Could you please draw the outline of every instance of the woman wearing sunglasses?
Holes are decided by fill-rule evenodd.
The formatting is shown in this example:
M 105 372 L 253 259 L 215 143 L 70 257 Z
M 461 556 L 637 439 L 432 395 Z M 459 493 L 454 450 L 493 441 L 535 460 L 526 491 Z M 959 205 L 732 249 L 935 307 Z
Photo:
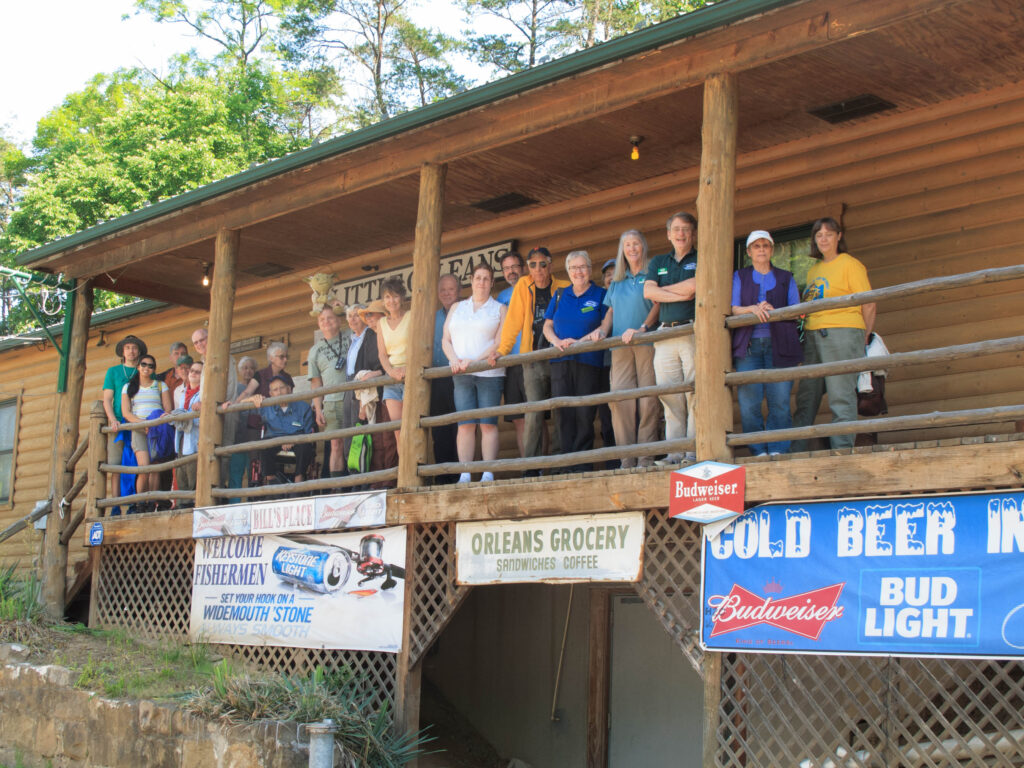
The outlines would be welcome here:
M 154 410 L 162 410 L 168 414 L 172 409 L 171 393 L 165 382 L 156 378 L 156 362 L 154 357 L 148 354 L 141 357 L 136 373 L 122 389 L 122 412 L 127 422 L 136 423 L 146 421 Z M 150 465 L 149 448 L 145 429 L 131 431 L 132 447 L 139 467 Z M 136 490 L 139 493 L 158 489 L 159 477 L 158 473 L 138 474 Z

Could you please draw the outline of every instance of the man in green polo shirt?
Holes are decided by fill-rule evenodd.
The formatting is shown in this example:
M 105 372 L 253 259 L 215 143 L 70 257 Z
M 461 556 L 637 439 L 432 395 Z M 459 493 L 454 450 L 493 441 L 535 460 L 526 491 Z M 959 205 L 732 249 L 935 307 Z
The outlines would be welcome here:
M 140 358 L 148 353 L 147 345 L 139 338 L 130 334 L 116 344 L 115 353 L 120 360 L 119 364 L 112 366 L 106 371 L 102 389 L 103 407 L 108 420 L 107 425 L 116 431 L 107 434 L 107 463 L 121 465 L 123 443 L 119 439 L 122 435 L 129 435 L 126 440 L 130 444 L 130 433 L 117 434 L 118 426 L 124 422 L 121 406 L 122 402 L 121 393 L 124 386 L 135 375 Z M 118 490 L 120 479 L 119 475 L 110 472 L 108 476 L 108 497 L 119 496 Z
M 692 323 L 695 315 L 696 270 L 697 260 L 696 242 L 697 222 L 694 216 L 686 212 L 672 214 L 667 223 L 667 237 L 673 248 L 673 252 L 656 256 L 650 260 L 644 285 L 644 298 L 660 303 L 659 320 L 662 328 Z M 695 367 L 695 342 L 692 334 L 654 343 L 654 366 L 657 385 L 693 384 Z M 691 393 L 660 395 L 666 419 L 666 440 L 673 440 L 695 436 Z M 696 458 L 693 452 L 670 454 L 657 464 L 676 464 Z

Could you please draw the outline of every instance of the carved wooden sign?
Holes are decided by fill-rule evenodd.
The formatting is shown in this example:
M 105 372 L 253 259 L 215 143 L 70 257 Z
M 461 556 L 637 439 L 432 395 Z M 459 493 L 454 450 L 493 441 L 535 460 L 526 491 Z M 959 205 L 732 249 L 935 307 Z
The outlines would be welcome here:
M 462 286 L 469 284 L 471 275 L 475 266 L 482 262 L 489 264 L 495 273 L 501 274 L 501 258 L 515 248 L 515 240 L 509 240 L 442 257 L 441 262 L 441 274 L 454 274 Z M 380 287 L 384 280 L 397 275 L 402 277 L 407 287 L 411 289 L 412 264 L 384 272 L 374 273 L 366 277 L 334 284 L 333 291 L 345 306 L 353 304 L 365 304 L 381 297 Z

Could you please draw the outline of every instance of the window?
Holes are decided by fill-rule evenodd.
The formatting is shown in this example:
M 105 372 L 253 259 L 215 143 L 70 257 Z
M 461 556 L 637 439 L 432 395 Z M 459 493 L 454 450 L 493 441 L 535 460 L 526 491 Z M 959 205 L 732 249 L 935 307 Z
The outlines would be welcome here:
M 14 448 L 16 436 L 18 400 L 9 400 L 0 403 L 0 503 L 6 504 L 11 502 L 14 474 Z
M 806 284 L 806 275 L 809 267 L 818 260 L 810 257 L 811 238 L 810 233 L 810 224 L 771 232 L 775 244 L 771 261 L 774 266 L 791 272 L 794 276 L 801 294 Z M 736 269 L 751 265 L 745 249 L 746 234 L 735 241 Z

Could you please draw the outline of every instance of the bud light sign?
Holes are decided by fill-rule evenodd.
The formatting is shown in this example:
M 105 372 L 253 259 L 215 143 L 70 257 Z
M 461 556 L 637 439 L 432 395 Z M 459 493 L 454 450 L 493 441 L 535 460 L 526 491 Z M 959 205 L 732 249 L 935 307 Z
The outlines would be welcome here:
M 748 511 L 703 543 L 701 637 L 705 650 L 725 651 L 1003 658 L 1024 657 L 1024 596 L 1019 575 L 1024 571 L 1024 493 L 1008 493 L 765 505 Z

